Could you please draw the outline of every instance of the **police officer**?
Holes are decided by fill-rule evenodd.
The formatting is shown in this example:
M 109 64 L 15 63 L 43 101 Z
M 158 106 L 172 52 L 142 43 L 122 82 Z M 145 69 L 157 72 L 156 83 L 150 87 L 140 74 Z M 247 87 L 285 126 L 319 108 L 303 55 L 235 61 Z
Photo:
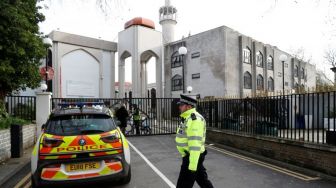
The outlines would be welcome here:
M 183 158 L 180 172 L 177 184 L 177 188 L 193 188 L 195 180 L 201 188 L 213 188 L 212 183 L 208 179 L 207 175 L 206 170 L 203 165 L 204 160 L 207 153 L 205 149 L 206 123 L 203 117 L 197 112 L 195 108 L 197 101 L 195 97 L 181 94 L 181 97 L 178 103 L 180 112 L 181 112 L 182 121 L 177 131 L 176 138 L 176 142 L 177 148 L 179 152 Z
M 138 105 L 134 105 L 133 121 L 133 122 L 135 126 L 136 131 L 136 135 L 140 135 L 140 129 L 141 121 L 141 117 L 139 109 L 137 106 Z

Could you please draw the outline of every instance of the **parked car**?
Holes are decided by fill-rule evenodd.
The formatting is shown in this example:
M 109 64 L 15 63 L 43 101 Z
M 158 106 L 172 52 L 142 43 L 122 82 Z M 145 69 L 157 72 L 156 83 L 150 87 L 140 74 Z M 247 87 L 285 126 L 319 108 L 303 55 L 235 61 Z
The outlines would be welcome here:
M 108 181 L 113 180 L 114 182 L 126 184 L 130 182 L 131 178 L 130 153 L 128 143 L 121 131 L 117 126 L 117 122 L 113 119 L 111 111 L 104 107 L 102 103 L 61 103 L 59 107 L 52 112 L 46 124 L 42 126 L 42 133 L 39 137 L 32 153 L 31 161 L 32 187 L 38 187 L 47 185 L 64 184 L 77 184 L 83 182 L 91 182 Z

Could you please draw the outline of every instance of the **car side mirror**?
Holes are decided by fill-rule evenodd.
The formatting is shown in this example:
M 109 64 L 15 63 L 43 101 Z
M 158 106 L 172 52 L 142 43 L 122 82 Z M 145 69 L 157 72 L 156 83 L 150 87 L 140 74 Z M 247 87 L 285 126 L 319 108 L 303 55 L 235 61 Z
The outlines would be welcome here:
M 46 128 L 46 124 L 44 124 L 41 126 L 41 130 L 44 130 Z
M 122 123 L 118 120 L 115 120 L 115 124 L 119 127 L 121 124 Z

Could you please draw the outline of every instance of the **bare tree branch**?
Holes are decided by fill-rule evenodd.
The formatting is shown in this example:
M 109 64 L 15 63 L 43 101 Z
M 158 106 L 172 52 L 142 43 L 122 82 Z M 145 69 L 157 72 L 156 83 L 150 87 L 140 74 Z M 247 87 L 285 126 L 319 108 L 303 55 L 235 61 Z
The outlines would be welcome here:
M 336 49 L 330 48 L 329 49 L 325 51 L 325 55 L 324 57 L 328 64 L 332 65 L 332 67 L 336 67 Z

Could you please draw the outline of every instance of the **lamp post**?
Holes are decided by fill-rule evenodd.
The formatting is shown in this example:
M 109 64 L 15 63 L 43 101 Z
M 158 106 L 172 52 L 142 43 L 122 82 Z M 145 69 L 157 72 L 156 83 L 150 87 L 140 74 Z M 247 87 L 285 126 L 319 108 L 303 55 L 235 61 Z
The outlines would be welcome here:
M 279 59 L 282 63 L 282 72 L 283 76 L 282 74 L 283 80 L 283 103 L 282 112 L 282 116 L 281 120 L 282 122 L 281 124 L 282 128 L 286 128 L 286 123 L 285 119 L 286 117 L 285 112 L 284 108 L 285 110 L 285 92 L 284 94 L 285 88 L 284 67 L 285 62 L 287 59 L 287 55 L 283 54 L 281 55 L 280 55 Z
M 48 48 L 52 46 L 52 40 L 49 38 L 47 37 L 43 39 L 43 43 L 46 49 L 46 54 L 45 69 L 45 83 L 48 84 L 48 63 L 47 65 L 48 61 L 48 58 L 51 58 L 49 57 L 48 56 Z
M 182 81 L 183 93 L 185 93 L 185 83 L 184 68 L 184 57 L 187 53 L 187 48 L 183 46 L 181 46 L 178 50 L 179 55 L 182 55 L 182 79 L 183 79 Z
M 191 93 L 193 89 L 192 86 L 188 86 L 187 88 L 187 92 L 190 94 Z
M 329 69 L 334 73 L 334 86 L 336 86 L 336 67 L 335 66 Z
M 279 59 L 282 63 L 282 70 L 283 84 L 283 93 L 284 95 L 285 85 L 284 70 L 284 66 L 285 62 L 287 59 L 287 55 L 283 54 L 281 55 L 280 55 Z

